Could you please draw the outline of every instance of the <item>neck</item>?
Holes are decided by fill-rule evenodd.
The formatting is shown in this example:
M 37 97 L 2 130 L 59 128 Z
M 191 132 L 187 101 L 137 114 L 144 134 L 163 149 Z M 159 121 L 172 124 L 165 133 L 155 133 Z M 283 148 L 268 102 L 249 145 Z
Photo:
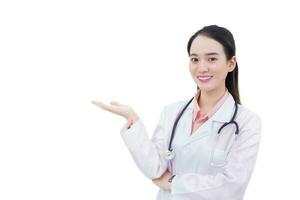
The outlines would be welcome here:
M 198 105 L 199 105 L 201 109 L 209 109 L 213 108 L 218 101 L 222 98 L 226 91 L 226 86 L 222 87 L 222 88 L 207 92 L 205 91 L 201 91 L 201 94 L 199 99 L 198 100 Z

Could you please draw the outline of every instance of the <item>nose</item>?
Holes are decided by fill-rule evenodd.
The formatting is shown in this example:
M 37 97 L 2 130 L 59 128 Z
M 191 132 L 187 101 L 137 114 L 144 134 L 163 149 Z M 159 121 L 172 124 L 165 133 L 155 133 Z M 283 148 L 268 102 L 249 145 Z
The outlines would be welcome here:
M 200 73 L 204 72 L 208 71 L 208 67 L 206 63 L 204 62 L 206 61 L 199 61 L 197 65 L 197 66 L 196 70 L 198 74 L 202 74 Z

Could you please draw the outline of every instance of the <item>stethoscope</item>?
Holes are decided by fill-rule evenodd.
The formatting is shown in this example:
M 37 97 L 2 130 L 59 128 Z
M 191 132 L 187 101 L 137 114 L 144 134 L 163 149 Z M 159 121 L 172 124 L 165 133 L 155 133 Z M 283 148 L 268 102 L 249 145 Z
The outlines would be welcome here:
M 194 97 L 193 98 L 189 100 L 189 101 L 182 110 L 175 121 L 173 126 L 171 135 L 169 143 L 168 149 L 165 156 L 167 160 L 171 160 L 175 157 L 175 153 L 172 148 L 172 144 L 175 134 L 176 129 L 178 122 L 180 119 L 182 115 L 186 109 L 193 99 Z M 220 134 L 222 129 L 228 125 L 230 124 L 234 124 L 235 126 L 235 135 L 238 135 L 239 131 L 239 127 L 237 122 L 235 120 L 236 115 L 238 110 L 238 106 L 236 102 L 235 103 L 235 110 L 233 115 L 230 121 L 223 124 L 219 129 L 217 133 Z

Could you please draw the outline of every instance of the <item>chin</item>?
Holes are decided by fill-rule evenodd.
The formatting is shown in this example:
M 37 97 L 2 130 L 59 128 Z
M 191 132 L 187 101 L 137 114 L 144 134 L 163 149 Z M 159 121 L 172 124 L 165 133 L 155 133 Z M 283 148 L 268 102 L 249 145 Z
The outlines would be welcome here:
M 213 87 L 209 86 L 205 86 L 201 85 L 200 87 L 198 84 L 199 89 L 203 92 L 207 92 L 207 93 L 212 91 L 215 89 Z

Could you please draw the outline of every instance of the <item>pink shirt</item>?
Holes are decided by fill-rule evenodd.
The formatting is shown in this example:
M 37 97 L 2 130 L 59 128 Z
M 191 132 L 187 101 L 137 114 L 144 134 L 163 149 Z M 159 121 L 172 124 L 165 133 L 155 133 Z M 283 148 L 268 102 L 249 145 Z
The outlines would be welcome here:
M 195 93 L 194 98 L 194 106 L 192 123 L 192 127 L 191 134 L 193 133 L 206 121 L 216 112 L 225 101 L 229 94 L 228 89 L 226 89 L 226 91 L 224 94 L 210 111 L 211 112 L 205 113 L 207 114 L 202 113 L 198 104 L 198 99 L 199 99 L 201 94 L 201 90 L 200 89 Z M 139 117 L 135 115 L 136 116 L 132 116 L 127 119 L 127 123 L 126 125 L 128 129 L 132 126 L 131 125 L 139 119 Z
M 229 94 L 228 91 L 228 89 L 227 88 L 224 94 L 218 101 L 212 109 L 207 113 L 201 113 L 201 111 L 198 103 L 198 99 L 199 99 L 201 94 L 201 90 L 198 90 L 194 96 L 194 100 L 195 100 L 193 113 L 192 128 L 191 134 L 193 133 L 206 121 L 216 112 L 225 101 Z

